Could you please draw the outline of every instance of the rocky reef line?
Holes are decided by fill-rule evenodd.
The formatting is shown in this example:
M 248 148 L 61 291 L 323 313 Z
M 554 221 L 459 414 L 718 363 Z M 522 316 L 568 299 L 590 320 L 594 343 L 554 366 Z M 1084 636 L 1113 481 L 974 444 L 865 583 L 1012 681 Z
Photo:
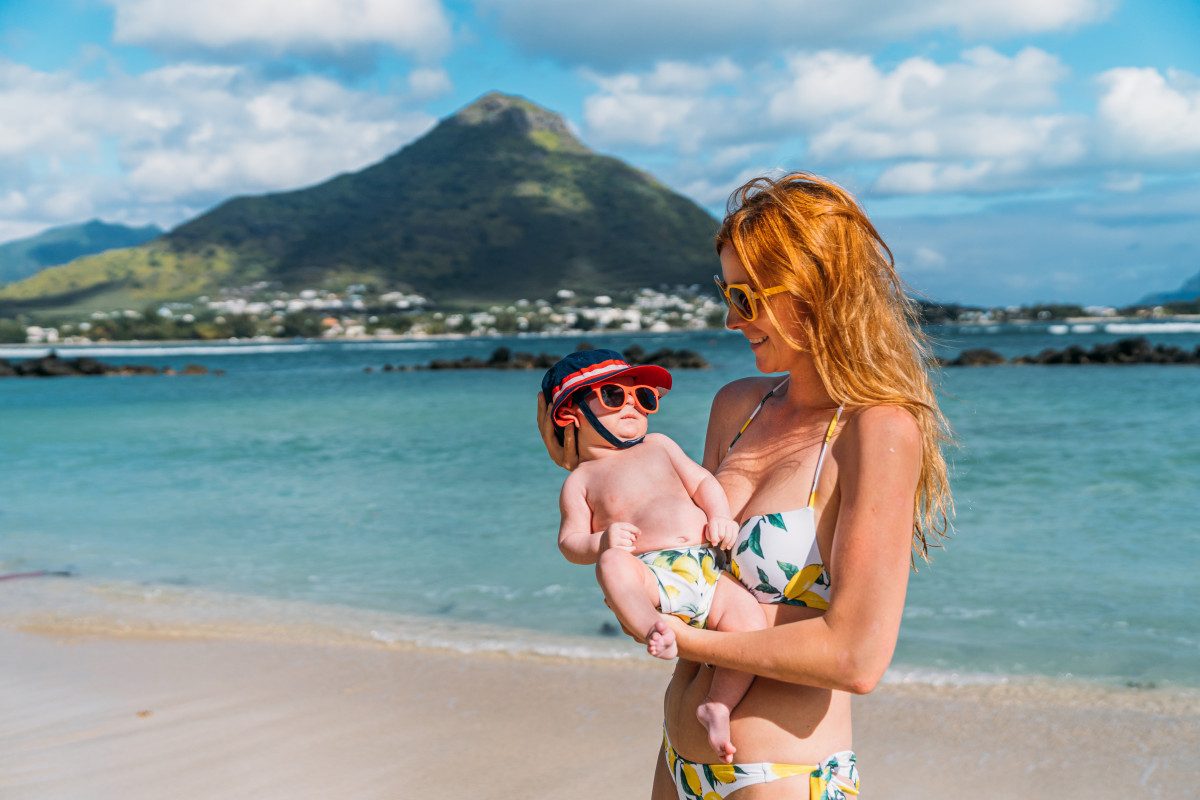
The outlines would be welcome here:
M 937 364 L 948 367 L 973 366 L 988 366 L 1008 364 L 1033 365 L 1120 365 L 1143 364 L 1176 365 L 1200 365 L 1200 344 L 1192 352 L 1175 346 L 1161 344 L 1153 345 L 1144 337 L 1120 339 L 1116 342 L 1097 344 L 1088 349 L 1076 344 L 1063 349 L 1046 348 L 1037 354 L 1020 356 L 1008 359 L 996 351 L 985 348 L 966 349 L 952 360 L 937 359 Z
M 173 376 L 223 375 L 224 371 L 219 369 L 211 371 L 203 365 L 189 364 L 178 370 L 172 367 L 157 368 L 151 365 L 137 364 L 116 365 L 103 362 L 87 357 L 64 359 L 52 352 L 44 357 L 16 360 L 0 359 L 0 377 L 31 378 L 81 377 L 88 376 Z
M 436 359 L 424 365 L 383 365 L 380 371 L 387 372 L 399 371 L 483 369 L 518 370 L 549 369 L 563 356 L 543 353 L 537 354 L 518 352 L 514 353 L 508 347 L 499 347 L 486 359 L 470 356 L 453 359 Z M 631 365 L 654 364 L 669 369 L 706 369 L 710 364 L 698 353 L 693 350 L 664 348 L 648 353 L 640 346 L 634 345 L 625 350 L 622 354 Z M 576 347 L 576 351 L 595 349 L 590 343 L 582 342 Z M 375 367 L 365 367 L 364 372 L 375 372 Z

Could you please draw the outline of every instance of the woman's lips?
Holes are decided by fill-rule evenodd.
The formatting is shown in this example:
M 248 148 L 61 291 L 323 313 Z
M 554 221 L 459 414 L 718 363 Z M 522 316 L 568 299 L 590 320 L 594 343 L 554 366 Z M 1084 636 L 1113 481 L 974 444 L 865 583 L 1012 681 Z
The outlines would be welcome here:
M 747 337 L 747 340 L 752 349 L 759 347 L 765 343 L 769 338 L 765 336 L 756 338 L 752 337 Z

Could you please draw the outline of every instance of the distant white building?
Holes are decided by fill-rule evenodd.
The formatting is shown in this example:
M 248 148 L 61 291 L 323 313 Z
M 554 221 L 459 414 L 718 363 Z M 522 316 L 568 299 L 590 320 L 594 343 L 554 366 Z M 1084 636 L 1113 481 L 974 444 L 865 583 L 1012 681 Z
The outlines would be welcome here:
M 56 328 L 37 326 L 27 326 L 25 330 L 27 343 L 35 344 L 40 343 L 46 343 L 50 344 L 59 342 L 59 332 Z

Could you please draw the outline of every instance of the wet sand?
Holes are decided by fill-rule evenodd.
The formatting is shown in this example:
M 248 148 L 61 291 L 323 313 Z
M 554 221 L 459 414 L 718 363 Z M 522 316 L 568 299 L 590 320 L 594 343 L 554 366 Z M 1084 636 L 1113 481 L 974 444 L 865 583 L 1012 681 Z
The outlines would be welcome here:
M 623 661 L 455 652 L 384 643 L 309 643 L 257 636 L 165 635 L 136 629 L 99 635 L 9 620 L 0 630 L 0 797 L 10 800 L 53 798 L 481 798 L 646 797 L 660 736 L 660 702 L 669 667 L 647 660 Z M 856 741 L 865 798 L 1160 798 L 1188 796 L 1200 782 L 1200 701 L 1195 694 L 1053 683 L 959 686 L 898 683 L 856 700 Z

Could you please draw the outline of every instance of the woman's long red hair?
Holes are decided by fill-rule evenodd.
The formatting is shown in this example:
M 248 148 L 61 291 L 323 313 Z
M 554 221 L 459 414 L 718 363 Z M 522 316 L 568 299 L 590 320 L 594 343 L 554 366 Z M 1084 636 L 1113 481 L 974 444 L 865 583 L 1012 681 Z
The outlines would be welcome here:
M 917 419 L 923 438 L 921 470 L 914 505 L 913 548 L 922 558 L 947 535 L 954 508 L 942 446 L 953 441 L 950 428 L 938 405 L 929 372 L 932 361 L 929 343 L 920 326 L 917 305 L 909 298 L 895 267 L 892 253 L 855 199 L 840 186 L 814 175 L 796 171 L 776 179 L 764 177 L 753 179 L 736 190 L 730 199 L 728 212 L 715 240 L 718 254 L 727 246 L 732 247 L 756 287 L 785 286 L 794 303 L 789 307 L 777 299 L 761 306 L 791 347 L 808 350 L 831 398 L 852 408 L 891 403 L 905 408 Z

